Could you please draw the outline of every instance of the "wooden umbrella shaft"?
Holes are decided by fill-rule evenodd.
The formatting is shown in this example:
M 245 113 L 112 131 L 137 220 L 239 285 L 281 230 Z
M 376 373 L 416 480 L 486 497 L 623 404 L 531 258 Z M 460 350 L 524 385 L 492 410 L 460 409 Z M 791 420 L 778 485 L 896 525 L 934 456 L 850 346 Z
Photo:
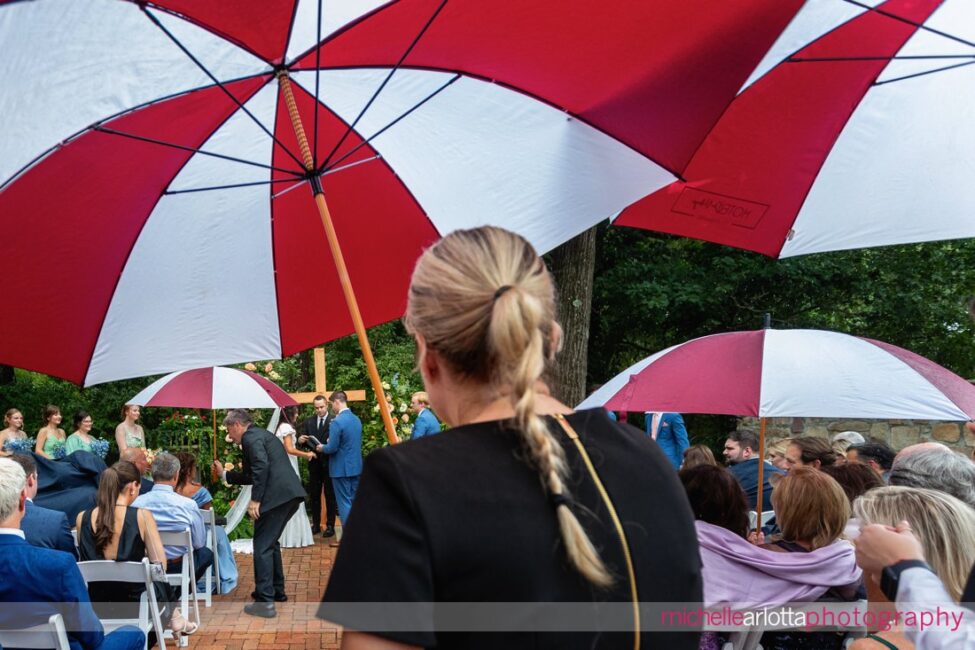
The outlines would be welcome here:
M 286 71 L 280 71 L 277 76 L 298 142 L 306 171 L 313 174 L 310 179 L 315 199 L 347 304 L 359 342 L 372 386 L 377 398 L 388 440 L 392 444 L 398 443 L 398 439 L 368 338 L 338 239 L 318 176 L 314 172 L 314 162 L 309 145 L 294 98 L 290 80 Z
M 763 501 L 764 485 L 764 466 L 765 444 L 766 420 L 763 416 L 760 420 L 759 448 L 758 452 L 759 456 L 758 461 L 756 511 L 756 532 L 761 532 L 762 524 Z

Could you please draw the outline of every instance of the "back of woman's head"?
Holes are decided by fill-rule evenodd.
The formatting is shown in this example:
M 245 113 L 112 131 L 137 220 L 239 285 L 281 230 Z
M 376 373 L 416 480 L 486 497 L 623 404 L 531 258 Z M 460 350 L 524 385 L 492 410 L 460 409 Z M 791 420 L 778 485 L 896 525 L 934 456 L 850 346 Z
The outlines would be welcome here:
M 710 448 L 702 444 L 696 444 L 687 448 L 684 452 L 684 460 L 681 469 L 689 469 L 701 465 L 707 465 L 718 466 L 713 453 Z
M 281 411 L 283 420 L 288 423 L 293 425 L 297 421 L 298 411 L 298 406 L 286 406 Z
M 174 455 L 179 462 L 179 470 L 176 488 L 178 489 L 182 487 L 187 483 L 192 481 L 196 478 L 197 462 L 195 455 L 186 452 L 178 452 Z
M 137 469 L 133 464 L 126 461 L 119 461 L 104 471 L 100 478 L 96 501 L 98 512 L 96 523 L 95 541 L 97 550 L 101 553 L 111 542 L 115 534 L 115 511 L 119 495 L 128 484 L 140 481 L 140 475 Z
M 922 545 L 925 557 L 944 584 L 950 595 L 957 602 L 960 598 L 975 559 L 975 512 L 961 500 L 942 492 L 930 489 L 895 486 L 875 488 L 854 501 L 854 513 L 862 525 L 875 524 L 894 526 L 901 521 L 907 521 Z
M 799 448 L 802 463 L 805 465 L 813 465 L 818 461 L 820 466 L 827 466 L 835 464 L 837 456 L 829 442 L 822 438 L 810 436 L 804 436 L 790 439 L 789 443 Z
M 831 544 L 839 538 L 850 518 L 850 505 L 845 493 L 835 479 L 824 473 L 809 467 L 795 467 L 778 481 L 773 490 L 771 499 L 777 522 L 785 540 L 810 544 L 812 550 Z
M 852 505 L 855 499 L 870 490 L 884 485 L 883 481 L 870 466 L 859 463 L 845 463 L 823 467 L 819 470 L 832 477 L 838 482 Z
M 547 491 L 552 495 L 569 495 L 565 484 L 567 472 L 565 452 L 542 418 L 535 413 L 536 385 L 559 346 L 560 329 L 555 321 L 555 288 L 545 264 L 525 238 L 499 228 L 485 227 L 452 232 L 425 252 L 419 260 L 413 273 L 405 318 L 406 327 L 460 379 L 490 386 L 497 394 L 507 396 L 515 412 L 514 423 Z M 565 502 L 557 498 L 555 507 L 566 552 L 572 564 L 593 584 L 606 587 L 613 581 L 580 523 Z M 444 405 L 432 405 L 442 411 Z
M 696 519 L 727 529 L 742 537 L 746 537 L 748 532 L 748 507 L 746 495 L 738 481 L 727 469 L 716 465 L 703 464 L 688 468 L 681 469 L 679 476 L 687 495 Z

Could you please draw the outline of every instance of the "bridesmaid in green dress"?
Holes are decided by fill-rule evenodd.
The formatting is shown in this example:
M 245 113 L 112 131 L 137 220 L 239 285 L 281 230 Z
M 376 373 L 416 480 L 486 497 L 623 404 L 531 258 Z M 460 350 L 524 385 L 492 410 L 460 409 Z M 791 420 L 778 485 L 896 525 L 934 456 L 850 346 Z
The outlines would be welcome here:
M 62 420 L 62 415 L 58 406 L 52 405 L 47 405 L 44 410 L 43 415 L 44 425 L 38 432 L 35 445 L 35 453 L 42 455 L 50 459 L 55 459 L 55 453 L 58 446 L 65 445 L 66 439 L 66 434 L 64 430 L 58 427 Z
M 5 455 L 10 454 L 2 449 L 8 440 L 21 440 L 26 438 L 26 434 L 22 431 L 24 417 L 21 412 L 15 408 L 11 408 L 6 411 L 3 420 L 4 427 L 0 432 L 0 456 Z
M 116 440 L 120 454 L 124 453 L 126 449 L 132 447 L 145 448 L 145 436 L 143 428 L 137 422 L 141 414 L 140 405 L 124 405 L 122 411 L 123 421 L 117 425 L 115 432 Z
M 74 417 L 75 432 L 68 436 L 66 443 L 66 455 L 70 455 L 76 451 L 80 450 L 92 452 L 92 443 L 93 439 L 90 434 L 93 425 L 93 421 L 91 415 L 85 411 L 78 411 Z

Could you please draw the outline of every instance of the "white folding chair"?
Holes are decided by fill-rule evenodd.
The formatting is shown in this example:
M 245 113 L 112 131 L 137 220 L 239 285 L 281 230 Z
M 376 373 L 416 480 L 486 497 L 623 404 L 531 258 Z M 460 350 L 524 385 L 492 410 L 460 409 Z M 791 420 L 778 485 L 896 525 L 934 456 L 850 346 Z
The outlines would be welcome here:
M 182 570 L 180 574 L 167 573 L 167 579 L 170 585 L 177 586 L 181 588 L 181 612 L 189 620 L 188 616 L 190 600 L 192 596 L 192 608 L 193 616 L 192 620 L 198 627 L 200 623 L 200 616 L 196 583 L 191 529 L 187 528 L 182 531 L 159 531 L 160 537 L 164 546 L 176 546 L 185 548 L 182 564 Z
M 69 643 L 64 622 L 61 614 L 53 614 L 46 623 L 28 628 L 18 629 L 8 629 L 0 630 L 0 647 L 34 649 L 70 650 Z
M 138 618 L 131 619 L 115 618 L 101 618 L 106 634 L 125 625 L 135 625 L 147 635 L 146 646 L 148 648 L 148 632 L 155 628 L 160 650 L 165 650 L 164 635 L 158 603 L 152 582 L 150 564 L 148 558 L 143 558 L 141 562 L 119 562 L 108 560 L 82 561 L 77 565 L 86 583 L 109 582 L 118 582 L 138 584 L 144 584 L 145 588 L 140 599 Z
M 770 510 L 763 510 L 761 520 L 761 525 L 764 527 L 774 516 L 774 511 Z M 754 529 L 757 518 L 757 511 L 748 511 L 749 525 L 749 529 Z
M 219 565 L 218 548 L 216 534 L 215 515 L 212 509 L 200 509 L 206 531 L 207 545 L 213 555 L 213 562 L 212 567 L 208 570 L 204 579 L 205 591 L 203 598 L 207 608 L 211 607 L 212 603 L 212 591 L 215 583 L 218 590 L 220 586 Z

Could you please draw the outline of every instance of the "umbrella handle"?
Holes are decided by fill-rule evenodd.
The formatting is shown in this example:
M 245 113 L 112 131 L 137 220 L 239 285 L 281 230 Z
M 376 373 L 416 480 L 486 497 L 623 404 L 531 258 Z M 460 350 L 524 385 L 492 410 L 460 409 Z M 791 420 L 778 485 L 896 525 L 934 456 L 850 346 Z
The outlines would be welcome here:
M 215 410 L 211 410 L 212 427 L 213 431 L 212 440 L 211 473 L 212 482 L 216 482 L 218 480 L 219 476 L 216 470 L 213 466 L 213 461 L 217 460 L 217 427 Z

